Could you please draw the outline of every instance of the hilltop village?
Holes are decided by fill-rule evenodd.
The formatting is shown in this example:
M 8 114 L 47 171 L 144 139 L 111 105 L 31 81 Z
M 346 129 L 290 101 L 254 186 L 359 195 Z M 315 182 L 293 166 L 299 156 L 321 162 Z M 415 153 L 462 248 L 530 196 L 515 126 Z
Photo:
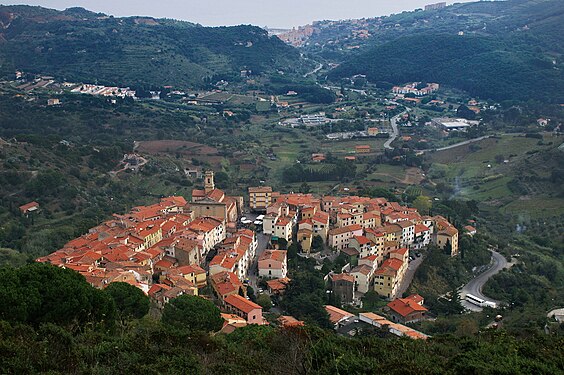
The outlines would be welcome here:
M 243 197 L 229 196 L 215 187 L 213 171 L 206 171 L 203 190 L 193 190 L 191 203 L 178 196 L 162 198 L 158 203 L 148 206 L 134 207 L 128 214 L 114 214 L 112 219 L 90 229 L 88 233 L 67 243 L 62 249 L 36 260 L 77 271 L 94 287 L 103 288 L 113 282 L 126 282 L 143 290 L 159 308 L 182 294 L 198 295 L 214 300 L 225 313 L 226 328 L 250 324 L 268 324 L 261 306 L 251 300 L 246 290 L 252 288 L 262 293 L 283 298 L 284 291 L 291 281 L 292 270 L 288 268 L 288 246 L 295 242 L 302 257 L 316 256 L 311 252 L 314 246 L 322 249 L 322 254 L 343 254 L 348 262 L 341 272 L 330 272 L 326 277 L 328 293 L 333 293 L 342 306 L 361 306 L 361 297 L 370 290 L 391 301 L 388 308 L 394 322 L 408 322 L 423 319 L 426 311 L 421 296 L 415 295 L 404 299 L 398 298 L 407 287 L 406 272 L 413 253 L 432 243 L 456 256 L 458 252 L 458 230 L 443 217 L 422 215 L 415 209 L 382 198 L 322 196 L 297 193 L 284 194 L 272 191 L 270 187 L 250 187 L 248 204 Z M 373 325 L 380 326 L 393 324 L 396 334 L 419 338 L 424 335 L 374 314 L 366 313 L 359 318 Z M 338 307 L 329 305 L 325 307 L 336 328 L 351 320 L 351 315 Z M 293 317 L 282 315 L 277 322 L 283 324 L 304 324 Z M 246 211 L 260 214 L 252 222 L 242 215 Z M 258 286 L 267 284 L 264 290 Z

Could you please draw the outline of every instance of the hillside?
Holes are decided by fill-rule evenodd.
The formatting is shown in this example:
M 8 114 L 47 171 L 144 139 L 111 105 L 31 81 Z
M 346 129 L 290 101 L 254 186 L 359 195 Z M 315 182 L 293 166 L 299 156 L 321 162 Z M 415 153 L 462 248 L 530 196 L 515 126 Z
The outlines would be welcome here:
M 485 99 L 504 100 L 522 100 L 535 99 L 558 103 L 564 101 L 564 77 L 562 73 L 562 64 L 555 65 L 546 57 L 535 52 L 521 40 L 506 40 L 490 37 L 441 34 L 421 34 L 402 37 L 394 41 L 375 47 L 360 55 L 352 58 L 330 73 L 330 79 L 337 79 L 357 74 L 366 74 L 368 81 L 395 84 L 413 81 L 439 82 L 444 85 L 464 90 L 471 94 Z
M 186 22 L 156 19 L 144 17 L 118 18 L 90 12 L 80 8 L 72 8 L 61 12 L 38 7 L 18 6 L 0 6 L 0 75 L 10 75 L 17 69 L 33 73 L 47 74 L 73 81 L 96 81 L 109 84 L 190 87 L 203 86 L 206 80 L 223 79 L 234 81 L 240 78 L 240 69 L 252 70 L 253 74 L 269 73 L 278 69 L 291 72 L 297 68 L 299 53 L 276 38 L 271 37 L 261 28 L 250 26 L 220 27 L 204 27 Z
M 487 99 L 504 100 L 513 99 L 522 100 L 535 99 L 558 103 L 562 102 L 563 83 L 561 55 L 564 51 L 561 26 L 564 22 L 564 2 L 551 0 L 512 0 L 503 2 L 482 2 L 458 4 L 434 11 L 405 12 L 387 17 L 335 22 L 324 21 L 314 24 L 316 31 L 308 41 L 306 51 L 320 59 L 341 65 L 329 73 L 329 79 L 336 80 L 358 74 L 366 74 L 369 81 L 396 84 L 414 80 L 425 81 L 436 81 L 449 86 L 465 90 L 474 95 Z

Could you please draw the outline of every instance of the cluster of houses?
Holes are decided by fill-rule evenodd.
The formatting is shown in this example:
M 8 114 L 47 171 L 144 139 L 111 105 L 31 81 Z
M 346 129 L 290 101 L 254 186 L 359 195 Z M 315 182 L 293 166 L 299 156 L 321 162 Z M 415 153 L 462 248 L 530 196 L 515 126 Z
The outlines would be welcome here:
M 408 337 L 414 339 L 421 339 L 425 340 L 429 337 L 425 334 L 404 325 L 404 324 L 418 322 L 426 319 L 427 310 L 423 305 L 424 299 L 419 295 L 415 294 L 403 299 L 397 299 L 387 304 L 384 310 L 391 318 L 391 320 L 371 312 L 360 313 L 356 315 L 331 305 L 326 305 L 325 309 L 329 316 L 329 319 L 337 331 L 345 327 L 350 327 L 355 328 L 358 326 L 371 326 L 386 330 L 390 333 L 400 337 Z M 344 331 L 349 333 L 354 332 L 346 329 Z
M 257 240 L 255 233 L 248 229 L 237 229 L 236 222 L 242 208 L 242 197 L 231 197 L 215 187 L 213 172 L 205 172 L 205 190 L 193 190 L 191 203 L 180 197 L 168 197 L 153 205 L 134 207 L 130 213 L 122 215 L 114 214 L 112 219 L 90 229 L 88 233 L 67 243 L 62 249 L 36 260 L 77 271 L 93 286 L 103 288 L 113 282 L 126 282 L 143 290 L 160 307 L 182 294 L 199 295 L 199 290 L 210 284 L 224 311 L 244 319 L 247 323 L 264 324 L 261 307 L 247 299 L 245 282 L 250 265 L 256 256 Z M 272 250 L 264 253 L 259 262 L 265 261 L 262 273 L 285 277 L 287 271 L 285 251 Z M 210 257 L 208 273 L 202 267 L 206 262 Z
M 412 94 L 416 96 L 425 96 L 430 94 L 438 90 L 440 86 L 438 83 L 428 83 L 424 88 L 417 88 L 422 82 L 415 82 L 400 86 L 395 86 L 392 88 L 392 92 L 399 95 Z
M 315 196 L 311 194 L 281 194 L 268 187 L 249 188 L 249 205 L 252 210 L 264 212 L 263 232 L 270 236 L 272 248 L 267 248 L 258 255 L 258 241 L 255 231 L 236 225 L 243 209 L 243 197 L 229 196 L 215 187 L 213 171 L 204 173 L 204 190 L 194 189 L 190 203 L 182 197 L 168 197 L 153 205 L 134 207 L 128 214 L 114 214 L 112 219 L 90 229 L 88 233 L 68 242 L 62 249 L 36 260 L 77 271 L 93 286 L 103 288 L 113 282 L 125 282 L 140 288 L 160 307 L 182 294 L 199 295 L 200 290 L 208 285 L 224 311 L 227 331 L 243 324 L 266 324 L 261 307 L 249 299 L 247 291 L 251 266 L 257 260 L 259 277 L 267 280 L 268 292 L 273 295 L 282 294 L 289 283 L 286 246 L 296 241 L 302 252 L 309 253 L 313 246 L 330 247 L 346 256 L 348 263 L 345 273 L 330 274 L 330 289 L 346 304 L 358 300 L 359 295 L 372 289 L 389 299 L 394 299 L 407 268 L 409 249 L 418 249 L 430 243 L 449 249 L 454 256 L 458 251 L 458 231 L 443 217 L 421 216 L 416 210 L 382 198 Z M 303 324 L 290 317 L 282 317 L 282 326 Z M 33 202 L 28 206 L 22 206 L 22 212 L 35 210 L 38 205 Z
M 118 97 L 123 98 L 128 97 L 135 98 L 136 94 L 137 93 L 129 88 L 111 87 L 98 85 L 88 84 L 79 84 L 79 85 L 71 89 L 71 93 L 85 94 L 97 96 L 112 97 Z M 66 83 L 64 85 L 74 85 L 76 84 Z
M 453 257 L 458 254 L 458 230 L 442 216 L 423 216 L 414 208 L 403 206 L 396 202 L 390 202 L 383 198 L 373 198 L 353 196 L 343 197 L 326 196 L 317 198 L 311 194 L 281 194 L 268 187 L 249 188 L 252 209 L 266 212 L 263 221 L 263 230 L 265 234 L 271 235 L 274 241 L 282 239 L 288 243 L 295 239 L 304 253 L 310 253 L 316 236 L 329 247 L 342 253 L 348 261 L 348 271 L 340 274 L 330 274 L 328 282 L 342 303 L 351 304 L 359 300 L 360 296 L 372 289 L 379 294 L 391 300 L 397 296 L 408 267 L 410 250 L 419 250 L 432 243 L 443 249 L 448 250 Z

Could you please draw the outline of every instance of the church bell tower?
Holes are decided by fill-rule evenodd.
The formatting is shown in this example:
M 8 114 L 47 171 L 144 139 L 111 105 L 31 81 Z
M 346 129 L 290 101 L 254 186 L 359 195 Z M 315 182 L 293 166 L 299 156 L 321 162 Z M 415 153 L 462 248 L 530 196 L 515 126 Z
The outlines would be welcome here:
M 204 183 L 205 181 L 204 188 L 206 195 L 215 189 L 214 178 L 214 172 L 210 170 L 211 171 L 206 171 L 205 174 Z

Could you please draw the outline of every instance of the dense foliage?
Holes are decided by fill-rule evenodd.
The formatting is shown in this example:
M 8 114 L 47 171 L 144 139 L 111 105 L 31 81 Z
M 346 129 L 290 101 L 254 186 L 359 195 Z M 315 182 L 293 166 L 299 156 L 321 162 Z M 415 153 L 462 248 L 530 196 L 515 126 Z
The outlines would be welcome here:
M 194 332 L 194 331 L 211 332 L 217 331 L 221 328 L 223 321 L 220 314 L 220 310 L 210 301 L 197 296 L 185 295 L 181 295 L 173 300 L 164 307 L 162 319 L 164 324 L 181 329 L 185 329 Z
M 0 7 L 0 12 L 11 14 L 13 19 L 0 27 L 4 42 L 0 50 L 1 74 L 12 74 L 17 69 L 35 73 L 49 74 L 70 81 L 148 87 L 166 85 L 203 87 L 205 82 L 214 83 L 220 79 L 241 80 L 239 72 L 243 69 L 250 70 L 255 74 L 272 71 L 277 68 L 290 72 L 297 67 L 299 54 L 277 38 L 268 36 L 267 32 L 257 27 L 249 26 L 223 27 L 203 27 L 185 22 L 147 18 L 115 18 L 83 11 L 79 13 L 72 11 L 57 12 L 52 10 L 19 6 Z
M 115 306 L 111 297 L 102 291 L 92 288 L 86 281 L 83 276 L 70 269 L 62 269 L 44 264 L 34 264 L 16 269 L 10 268 L 0 268 L 0 277 L 2 281 L 0 287 L 0 319 L 16 324 L 21 323 L 27 324 L 37 327 L 45 323 L 53 323 L 58 324 L 72 331 L 82 329 L 88 324 L 97 323 L 111 324 L 115 314 Z
M 375 47 L 346 62 L 331 72 L 330 77 L 336 79 L 364 73 L 369 81 L 376 82 L 389 82 L 397 84 L 416 81 L 437 82 L 464 90 L 471 94 L 482 98 L 498 100 L 526 100 L 532 98 L 557 103 L 563 102 L 564 78 L 561 71 L 546 57 L 539 56 L 530 40 L 514 39 L 505 40 L 495 37 L 462 36 L 445 34 L 427 34 L 406 36 L 386 44 Z
M 149 300 L 142 290 L 130 284 L 121 282 L 112 282 L 105 290 L 114 301 L 118 315 L 124 320 L 131 319 L 139 319 L 146 315 L 149 311 L 150 304 Z
M 103 296 L 107 293 L 90 287 L 83 278 L 72 271 L 38 264 L 24 267 L 18 270 L 0 269 L 3 282 L 0 294 L 2 312 L 0 316 L 0 361 L 3 373 L 49 373 L 128 374 L 132 373 L 155 374 L 199 373 L 266 374 L 280 373 L 291 374 L 316 374 L 339 373 L 355 374 L 380 372 L 394 374 L 405 373 L 405 366 L 419 373 L 479 374 L 520 373 L 553 374 L 563 371 L 561 355 L 562 338 L 551 336 L 518 339 L 505 333 L 486 332 L 476 336 L 440 336 L 424 342 L 409 339 L 379 338 L 378 332 L 367 331 L 355 337 L 343 337 L 313 326 L 288 330 L 261 326 L 251 326 L 239 329 L 227 336 L 185 330 L 185 324 L 178 329 L 163 317 L 162 322 L 146 316 L 143 320 L 132 320 L 120 331 L 109 325 L 92 324 L 100 319 L 99 313 L 104 310 L 109 323 L 114 306 L 109 296 L 92 301 L 90 314 L 84 315 L 85 310 L 74 306 L 72 302 L 90 295 Z M 189 321 L 192 308 L 198 311 L 205 304 L 214 304 L 198 297 L 183 296 L 167 306 L 192 304 L 183 316 Z M 318 281 L 313 278 L 296 274 L 294 288 L 315 290 Z M 37 315 L 23 314 L 22 306 L 36 306 Z M 205 329 L 217 330 L 222 324 L 213 327 L 206 325 Z M 73 319 L 77 329 L 68 330 Z

